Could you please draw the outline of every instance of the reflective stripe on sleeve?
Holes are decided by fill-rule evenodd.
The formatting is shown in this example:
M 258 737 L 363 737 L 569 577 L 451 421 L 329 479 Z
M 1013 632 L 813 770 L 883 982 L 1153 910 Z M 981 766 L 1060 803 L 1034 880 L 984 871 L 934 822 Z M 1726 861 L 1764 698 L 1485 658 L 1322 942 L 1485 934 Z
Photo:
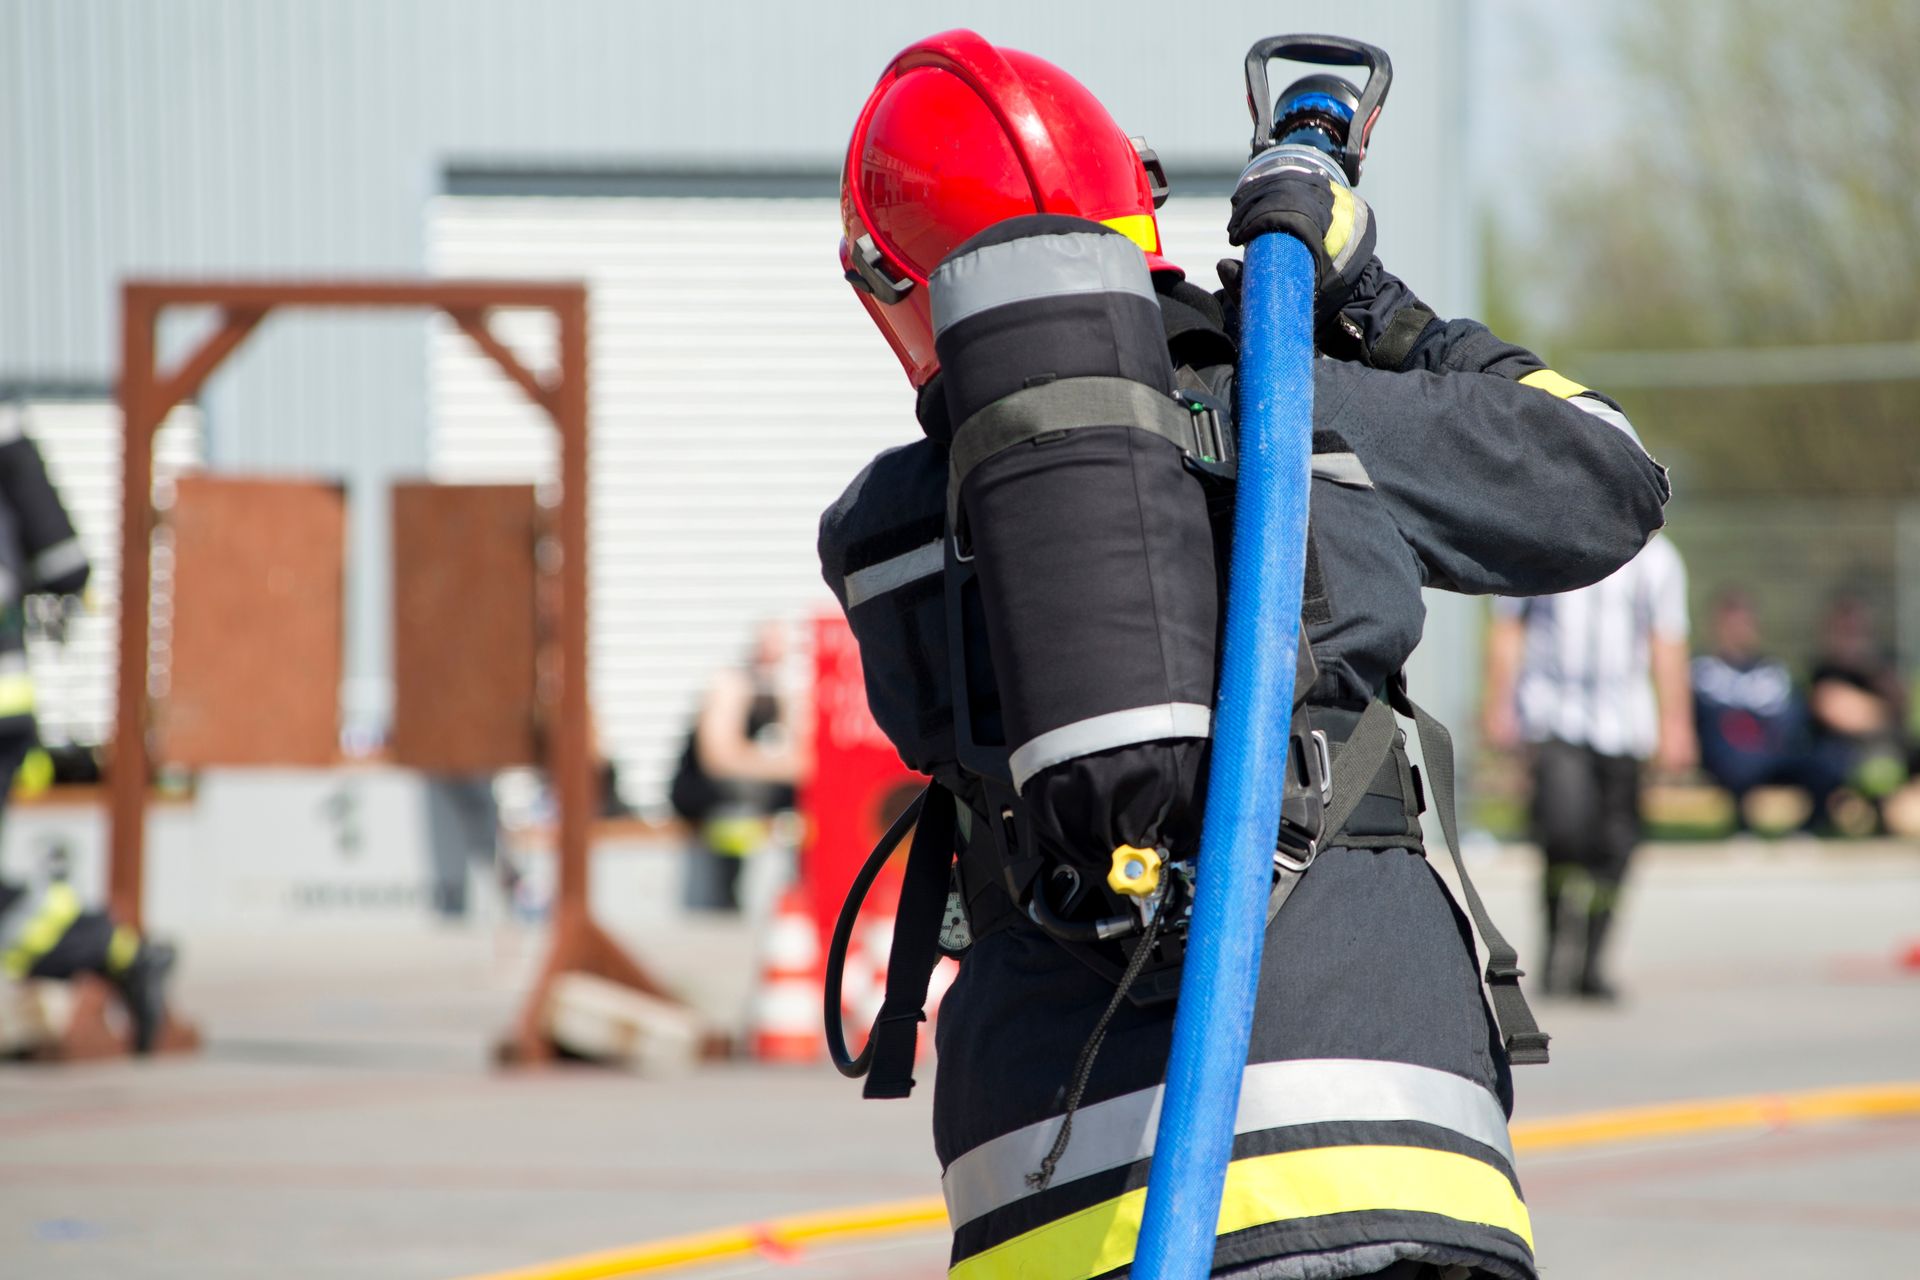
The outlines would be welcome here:
M 1582 394 L 1572 398 L 1569 403 L 1621 431 L 1637 444 L 1642 444 L 1628 417 L 1605 402 L 1587 394 Z
M 42 551 L 33 559 L 32 568 L 36 583 L 45 583 L 68 575 L 88 566 L 88 558 L 85 550 L 77 537 L 67 537 Z
M 1456 1153 L 1412 1146 L 1339 1146 L 1283 1152 L 1235 1160 L 1227 1168 L 1217 1233 L 1221 1235 L 1280 1222 L 1372 1211 L 1427 1213 L 1504 1230 L 1533 1248 L 1530 1214 L 1504 1174 L 1490 1164 Z M 959 1261 L 950 1269 L 949 1280 L 1016 1280 L 1044 1276 L 1051 1280 L 1091 1280 L 1133 1260 L 1148 1189 L 1139 1188 L 1056 1220 Z
M 850 609 L 866 601 L 941 571 L 944 563 L 943 544 L 939 538 L 922 546 L 848 574 L 844 581 L 846 607 Z
M 8 976 L 17 979 L 26 977 L 35 963 L 54 948 L 82 913 L 82 902 L 72 886 L 64 882 L 57 882 L 48 886 L 32 914 L 27 919 L 0 961 L 0 966 Z
M 1519 379 L 1520 385 L 1541 389 L 1561 399 L 1569 399 L 1587 392 L 1588 388 L 1571 380 L 1551 369 L 1539 369 Z
M 1346 487 L 1370 489 L 1375 487 L 1370 475 L 1356 454 L 1349 452 L 1315 453 L 1311 457 L 1311 472 L 1314 479 L 1325 479 Z
M 34 684 L 29 674 L 0 675 L 0 719 L 8 719 L 31 715 L 35 708 Z
M 1513 1155 L 1504 1112 L 1490 1091 L 1461 1076 L 1431 1068 L 1382 1060 L 1320 1059 L 1251 1064 L 1243 1074 L 1235 1135 L 1312 1123 L 1414 1121 L 1449 1130 L 1497 1151 L 1511 1168 Z M 957 1227 L 1031 1194 L 1025 1177 L 1039 1166 L 1058 1133 L 1059 1117 L 1051 1117 L 970 1149 L 951 1163 L 942 1179 L 951 1225 Z M 1055 1169 L 1054 1186 L 1152 1157 L 1162 1089 L 1158 1086 L 1080 1108 L 1072 1141 Z
M 25 652 L 17 650 L 0 653 L 0 720 L 33 714 L 35 704 L 34 687 Z
M 1166 738 L 1204 738 L 1210 736 L 1211 710 L 1203 704 L 1169 703 L 1117 711 L 1077 721 L 1039 735 L 1016 748 L 1008 759 L 1016 792 L 1038 771 L 1098 751 Z

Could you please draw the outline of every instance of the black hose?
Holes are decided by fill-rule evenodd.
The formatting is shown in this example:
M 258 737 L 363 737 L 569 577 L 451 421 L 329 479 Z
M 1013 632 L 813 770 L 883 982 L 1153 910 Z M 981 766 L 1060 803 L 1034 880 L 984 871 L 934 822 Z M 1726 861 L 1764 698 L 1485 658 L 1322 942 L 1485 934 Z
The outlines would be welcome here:
M 839 911 L 825 961 L 824 982 L 824 1017 L 827 1046 L 834 1067 L 844 1076 L 856 1079 L 868 1074 L 873 1046 L 871 1033 L 857 1058 L 848 1053 L 841 999 L 845 956 L 861 906 L 879 874 L 907 833 L 915 826 L 928 795 L 924 789 L 891 824 L 862 865 Z
M 1055 939 L 1063 942 L 1089 944 L 1121 937 L 1138 931 L 1140 925 L 1135 917 L 1118 916 L 1096 921 L 1076 921 L 1060 916 L 1046 897 L 1044 881 L 1036 881 L 1028 902 L 1027 916 Z

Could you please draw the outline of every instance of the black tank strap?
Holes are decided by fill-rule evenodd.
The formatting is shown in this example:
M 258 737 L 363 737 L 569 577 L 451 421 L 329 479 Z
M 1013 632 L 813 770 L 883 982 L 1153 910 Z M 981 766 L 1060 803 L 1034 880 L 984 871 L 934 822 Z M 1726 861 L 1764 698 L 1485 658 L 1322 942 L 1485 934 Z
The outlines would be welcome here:
M 923 1022 L 931 974 L 940 957 L 939 943 L 945 916 L 955 844 L 955 804 L 953 794 L 937 783 L 931 783 L 926 791 L 907 860 L 889 957 L 884 1000 L 871 1031 L 871 1064 L 862 1093 L 865 1098 L 904 1098 L 911 1094 L 919 1024 Z

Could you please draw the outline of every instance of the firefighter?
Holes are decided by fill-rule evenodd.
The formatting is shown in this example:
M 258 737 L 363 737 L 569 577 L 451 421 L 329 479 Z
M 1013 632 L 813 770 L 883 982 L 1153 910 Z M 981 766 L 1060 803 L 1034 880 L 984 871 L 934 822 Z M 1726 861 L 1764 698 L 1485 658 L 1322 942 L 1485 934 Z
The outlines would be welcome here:
M 33 685 L 27 662 L 25 606 L 29 596 L 70 596 L 83 590 L 90 569 L 33 441 L 23 432 L 19 412 L 0 407 L 0 813 L 23 765 L 38 746 Z M 164 989 L 175 956 L 170 946 L 144 940 L 137 930 L 87 906 L 68 879 L 65 855 L 55 851 L 29 879 L 0 878 L 0 979 L 66 979 L 89 973 L 107 980 L 120 994 L 128 1011 L 135 1051 L 146 1054 L 155 1046 L 165 1018 Z
M 1092 94 L 1058 67 L 960 31 L 915 44 L 889 66 L 856 122 L 842 182 L 845 275 L 907 372 L 926 438 L 880 455 L 822 520 L 822 567 L 861 639 L 870 703 L 907 760 L 957 796 L 960 975 L 940 1006 L 934 1135 L 953 1232 L 953 1280 L 1034 1277 L 1080 1280 L 1129 1274 L 1173 1022 L 1171 1002 L 1115 1000 L 1116 982 L 1007 899 L 989 832 L 1022 816 L 982 800 L 984 784 L 954 758 L 952 717 L 937 715 L 945 660 L 929 661 L 940 577 L 958 572 L 940 549 L 949 421 L 927 285 L 937 265 L 983 229 L 1024 214 L 1066 214 L 1126 235 L 1144 255 L 1178 385 L 1234 403 L 1238 263 L 1223 264 L 1220 295 L 1190 285 L 1159 239 L 1154 209 L 1165 184 L 1151 152 L 1129 140 Z M 1307 850 L 1310 866 L 1269 928 L 1214 1274 L 1239 1277 L 1488 1276 L 1527 1280 L 1536 1275 L 1530 1225 L 1509 1141 L 1510 1057 L 1544 1058 L 1544 1039 L 1524 1016 L 1511 970 L 1484 995 L 1468 920 L 1424 858 L 1418 818 L 1423 798 L 1395 731 L 1370 782 L 1329 806 L 1350 811 Z M 1316 665 L 1306 708 L 1337 762 L 1390 701 L 1407 707 L 1399 673 L 1422 634 L 1421 587 L 1520 596 L 1584 586 L 1628 561 L 1660 525 L 1669 484 L 1615 404 L 1469 319 L 1441 319 L 1373 256 L 1374 219 L 1359 198 L 1296 170 L 1237 193 L 1228 223 L 1233 244 L 1276 230 L 1304 239 L 1318 262 L 1311 546 L 1301 620 Z M 1427 779 L 1428 798 L 1450 811 L 1450 770 Z

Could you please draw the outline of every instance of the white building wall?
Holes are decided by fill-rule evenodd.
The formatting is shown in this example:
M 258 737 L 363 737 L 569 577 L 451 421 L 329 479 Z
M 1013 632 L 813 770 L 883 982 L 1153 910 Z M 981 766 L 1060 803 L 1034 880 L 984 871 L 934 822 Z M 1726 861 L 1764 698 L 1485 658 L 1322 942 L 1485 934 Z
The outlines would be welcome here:
M 889 55 L 927 31 L 926 10 L 871 0 L 826 6 L 754 0 L 687 6 L 607 0 L 88 0 L 0 0 L 0 399 L 34 392 L 101 396 L 115 373 L 118 282 L 129 274 L 356 275 L 437 270 L 430 209 L 449 172 L 674 175 L 678 187 L 772 173 L 830 187 L 855 110 Z M 349 714 L 377 724 L 387 705 L 386 483 L 429 466 L 429 328 L 422 318 L 287 315 L 271 320 L 212 383 L 203 401 L 206 455 L 214 467 L 338 473 L 351 485 Z M 1073 71 L 1162 153 L 1177 187 L 1205 177 L 1215 190 L 1243 156 L 1249 130 L 1239 65 L 1248 44 L 1301 16 L 1247 0 L 1181 6 L 1114 0 L 1091 12 L 1080 6 L 969 0 L 944 7 L 941 20 L 1044 55 Z M 1388 0 L 1339 13 L 1341 31 L 1386 45 L 1398 71 L 1363 189 L 1380 214 L 1382 255 L 1442 311 L 1471 311 L 1476 277 L 1465 168 L 1462 0 Z M 831 227 L 781 269 L 834 279 Z M 1168 246 L 1199 273 L 1213 260 L 1199 232 L 1169 227 Z M 643 435 L 636 420 L 604 424 L 611 462 Z M 744 225 L 718 258 L 742 270 L 755 229 Z M 645 287 L 607 277 L 606 288 L 626 288 L 643 314 Z M 184 328 L 166 336 L 176 352 L 192 337 Z M 604 386 L 619 387 L 620 364 L 609 362 Z M 485 413 L 518 412 L 511 394 Z M 850 306 L 834 324 L 858 327 Z

